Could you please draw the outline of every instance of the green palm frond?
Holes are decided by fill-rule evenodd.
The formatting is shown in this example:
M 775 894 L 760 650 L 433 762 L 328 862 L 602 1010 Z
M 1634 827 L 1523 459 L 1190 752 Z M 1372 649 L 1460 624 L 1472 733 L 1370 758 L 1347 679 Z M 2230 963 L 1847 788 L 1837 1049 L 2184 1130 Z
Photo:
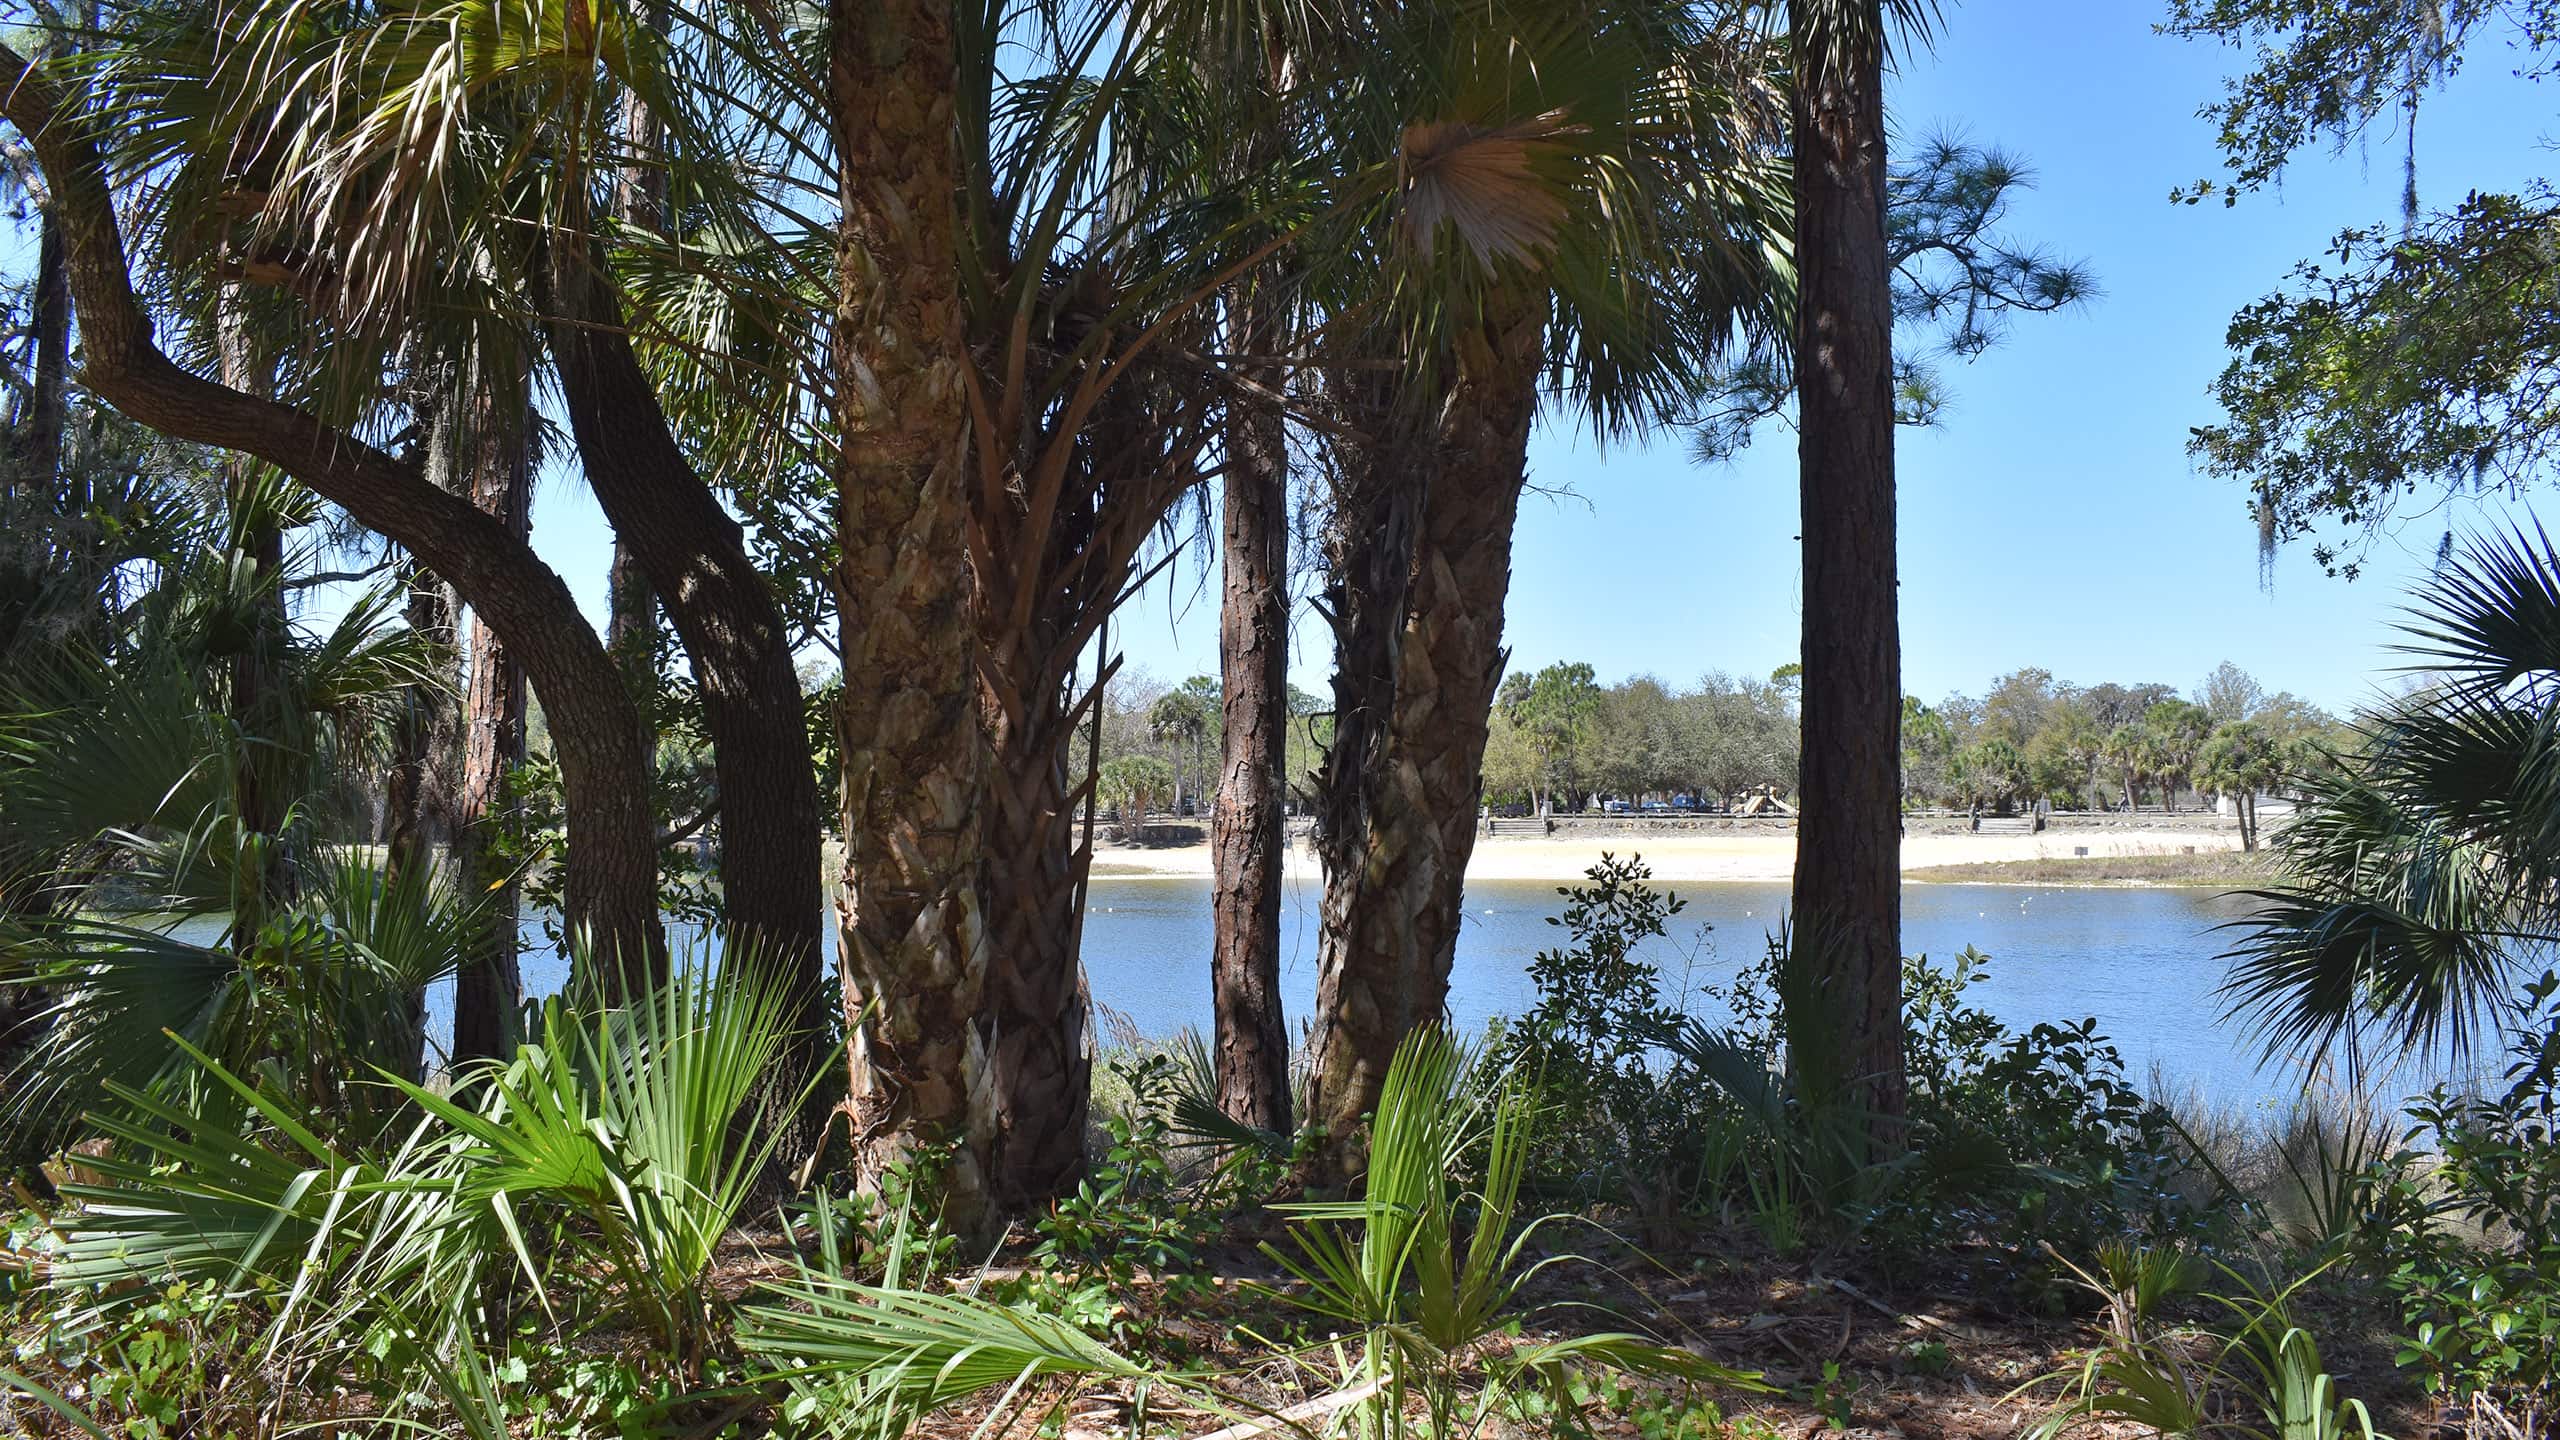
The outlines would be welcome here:
M 248 1005 L 239 958 L 228 947 L 191 943 L 158 930 L 91 918 L 73 918 L 43 926 L 0 947 L 0 984 L 30 987 L 45 1000 L 33 1033 L 38 1037 L 6 1071 L 8 1101 L 0 1116 L 23 1133 L 63 1134 L 83 1109 L 106 1104 L 109 1092 L 156 1092 L 191 1065 L 172 1035 L 187 1043 L 222 1045 L 218 1038 Z
M 2458 550 L 2456 563 L 2436 568 L 2414 592 L 2410 621 L 2400 628 L 2413 640 L 2407 651 L 2424 666 L 2448 672 L 2463 683 L 2495 689 L 2537 677 L 2547 684 L 2560 675 L 2560 554 L 2537 522 L 2530 538 L 2520 531 L 2468 539 Z
M 64 1185 L 64 1194 L 80 1204 L 56 1220 L 64 1240 L 51 1258 L 46 1279 L 59 1290 L 93 1293 L 92 1313 L 103 1312 L 151 1293 L 129 1281 L 210 1280 L 236 1292 L 256 1288 L 261 1276 L 280 1294 L 292 1290 L 291 1273 L 331 1275 L 342 1255 L 342 1238 L 333 1232 L 353 1211 L 378 1172 L 349 1159 L 246 1081 L 198 1051 L 190 1052 L 204 1082 L 182 1102 L 111 1085 L 119 1107 L 96 1122 L 119 1147 L 84 1166 L 94 1178 Z
M 86 656 L 65 660 L 42 674 L 23 676 L 0 724 L 0 753 L 9 762 L 0 772 L 0 793 L 13 830 L 45 849 L 67 856 L 116 835 L 157 828 L 195 829 L 224 804 L 232 786 L 233 754 L 203 704 L 199 682 L 176 656 L 163 652 L 138 656 L 111 667 Z
M 2436 670 L 2438 683 L 2362 720 L 2359 748 L 2301 773 L 2306 802 L 2279 837 L 2286 867 L 2282 883 L 2254 893 L 2260 908 L 2230 926 L 2239 935 L 2223 994 L 2232 1011 L 2254 1018 L 2270 1053 L 2332 1054 L 2361 1066 L 2370 1047 L 2388 1054 L 2434 1053 L 2461 1065 L 2497 1036 L 2503 1011 L 2525 976 L 2524 958 L 2560 936 L 2560 559 L 2560 558 L 2540 530 L 2469 542 L 2416 593 L 2408 652 Z
M 356 1147 L 320 1134 L 253 1069 L 230 1066 L 179 1038 L 187 1082 L 150 1091 L 111 1083 L 113 1103 L 91 1122 L 120 1146 L 75 1187 L 49 1280 L 108 1307 L 140 1293 L 124 1282 L 178 1276 L 263 1292 L 275 1302 L 268 1344 L 277 1354 L 323 1366 L 387 1324 L 420 1365 L 460 1366 L 471 1358 L 471 1326 L 488 1284 L 513 1270 L 541 1303 L 587 1314 L 618 1309 L 656 1331 L 678 1357 L 697 1361 L 717 1316 L 703 1284 L 711 1258 L 773 1152 L 754 1103 L 790 1044 L 788 1006 L 759 967 L 740 963 L 717 974 L 691 967 L 663 994 L 631 1009 L 584 1013 L 552 1003 L 541 1041 L 466 1075 L 446 1094 L 384 1072 L 381 1087 L 409 1102 L 400 1130 Z

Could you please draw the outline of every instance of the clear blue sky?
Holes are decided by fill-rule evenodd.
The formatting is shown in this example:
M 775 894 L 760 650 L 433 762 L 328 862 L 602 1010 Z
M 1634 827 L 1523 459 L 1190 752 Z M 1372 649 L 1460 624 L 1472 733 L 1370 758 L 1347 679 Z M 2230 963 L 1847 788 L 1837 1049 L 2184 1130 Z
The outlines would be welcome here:
M 1945 128 L 2014 151 L 2037 175 L 2011 228 L 2094 267 L 2104 294 L 2075 314 L 2022 318 L 2002 348 L 1945 374 L 1956 400 L 1941 428 L 1904 434 L 1900 450 L 1905 688 L 1931 700 L 2029 664 L 2073 681 L 2195 683 L 2230 658 L 2268 685 L 2344 710 L 2383 684 L 2400 585 L 2429 563 L 2448 516 L 2417 518 L 2381 540 L 2356 583 L 2326 578 L 2305 552 L 2287 551 L 2265 591 L 2239 487 L 2195 472 L 2183 449 L 2189 428 L 2216 418 L 2206 387 L 2223 366 L 2226 321 L 2342 228 L 2397 214 L 2401 145 L 2389 135 L 2341 155 L 2306 153 L 2282 187 L 2230 209 L 2169 204 L 2170 189 L 2219 172 L 2210 128 L 2193 113 L 2242 62 L 2231 52 L 2153 34 L 2162 7 L 2142 0 L 1968 0 L 1950 5 L 1934 52 L 1908 65 L 1892 93 L 1896 127 L 1912 137 Z M 1585 659 L 1607 680 L 1647 672 L 1681 683 L 1711 669 L 1760 674 L 1794 658 L 1800 621 L 1793 432 L 1773 425 L 1731 466 L 1693 467 L 1678 436 L 1603 452 L 1559 425 L 1532 442 L 1533 482 L 1572 496 L 1524 501 L 1507 631 L 1516 666 Z M 2484 51 L 2424 116 L 2419 142 L 2421 200 L 2436 205 L 2546 171 L 2554 98 Z M 1114 623 L 1114 638 L 1132 662 L 1167 680 L 1216 671 L 1215 580 L 1190 561 Z M 539 497 L 536 542 L 600 614 L 606 541 L 599 517 L 571 482 L 553 481 Z M 1320 622 L 1300 611 L 1295 681 L 1322 693 L 1329 658 Z

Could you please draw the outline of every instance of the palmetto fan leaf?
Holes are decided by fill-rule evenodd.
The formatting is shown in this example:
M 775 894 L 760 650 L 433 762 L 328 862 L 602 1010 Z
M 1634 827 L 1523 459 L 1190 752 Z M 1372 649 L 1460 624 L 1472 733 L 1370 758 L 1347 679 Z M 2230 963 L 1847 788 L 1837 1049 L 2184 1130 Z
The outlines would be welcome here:
M 118 835 L 156 827 L 194 830 L 224 803 L 231 787 L 230 754 L 203 704 L 197 680 L 174 653 L 139 654 L 112 668 L 89 659 L 67 660 L 40 674 L 22 677 L 20 693 L 6 698 L 10 714 L 0 715 L 0 751 L 10 763 L 0 771 L 0 792 L 13 830 L 56 855 L 66 856 Z
M 2493 689 L 2528 680 L 2560 684 L 2560 554 L 2537 522 L 2530 538 L 2519 532 L 2472 538 L 2460 547 L 2456 563 L 2435 570 L 2415 591 L 2411 621 L 2401 628 L 2414 641 L 2404 648 L 2421 665 L 2445 672 L 2455 684 Z
M 245 1074 L 271 1063 L 407 1070 L 417 1063 L 420 1041 L 413 997 L 453 972 L 485 928 L 484 901 L 423 866 L 391 877 L 350 855 L 307 872 L 301 915 L 260 933 L 194 942 L 166 929 L 79 915 L 30 927 L 0 948 L 0 984 L 30 985 L 49 998 L 38 1039 L 10 1073 L 10 1110 L 18 1118 L 57 1125 L 84 1106 L 102 1105 L 106 1092 L 161 1092 L 186 1080 L 204 1055 Z
M 2362 1063 L 2368 1036 L 2393 1054 L 2436 1049 L 2459 1063 L 2495 1035 L 2527 963 L 2543 961 L 2560 933 L 2560 617 L 2560 555 L 2538 531 L 2472 542 L 2416 595 L 2407 653 L 2438 667 L 2437 684 L 2363 720 L 2360 750 L 2303 777 L 2308 799 L 2281 837 L 2287 864 L 2283 883 L 2256 893 L 2262 908 L 2231 927 L 2240 933 L 2224 997 L 2261 1023 L 2269 1050 L 2321 1054 L 2342 1048 L 2349 1063 Z
M 410 1101 L 403 1128 L 376 1145 L 321 1135 L 268 1087 L 181 1041 L 192 1082 L 171 1095 L 116 1085 L 114 1109 L 95 1122 L 121 1145 L 77 1187 L 48 1280 L 107 1309 L 151 1292 L 128 1282 L 182 1276 L 261 1290 L 275 1302 L 266 1343 L 285 1361 L 341 1368 L 355 1345 L 388 1334 L 425 1356 L 468 1361 L 488 1284 L 513 1268 L 546 1305 L 630 1313 L 681 1358 L 700 1359 L 716 1303 L 701 1287 L 709 1260 L 772 1151 L 751 1103 L 789 1043 L 789 1008 L 759 967 L 741 962 L 716 973 L 687 969 L 660 995 L 632 1009 L 585 1012 L 552 1005 L 542 1040 L 438 1093 L 391 1074 L 381 1084 Z

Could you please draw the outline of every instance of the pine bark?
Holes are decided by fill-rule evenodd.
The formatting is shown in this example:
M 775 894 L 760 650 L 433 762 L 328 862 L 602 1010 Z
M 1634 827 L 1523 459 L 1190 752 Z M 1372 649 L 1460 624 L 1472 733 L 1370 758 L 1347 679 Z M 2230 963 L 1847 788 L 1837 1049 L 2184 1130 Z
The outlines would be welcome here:
M 979 893 L 986 741 L 977 722 L 968 558 L 966 335 L 958 284 L 955 39 L 950 8 L 933 0 L 833 0 L 830 18 L 830 94 L 843 215 L 833 356 L 843 453 L 839 471 L 840 601 L 844 695 L 838 710 L 846 871 L 839 901 L 840 969 L 851 1049 L 850 1106 L 856 1158 L 868 1181 L 932 1144 L 951 1147 L 944 1178 L 946 1215 L 965 1226 L 987 1215 L 994 1120 L 988 1056 L 975 1023 L 987 983 L 988 951 Z
M 607 647 L 622 670 L 654 742 L 654 725 L 649 723 L 650 702 L 655 688 L 655 648 L 658 631 L 658 597 L 640 557 L 628 540 L 617 537 L 613 546 L 608 573 Z
M 186 372 L 159 349 L 133 287 L 102 162 L 78 118 L 64 114 L 56 88 L 11 48 L 0 44 L 0 67 L 17 78 L 0 91 L 0 111 L 30 140 L 61 219 L 88 388 L 145 426 L 176 438 L 257 456 L 346 509 L 357 521 L 400 544 L 454 585 L 461 598 L 513 645 L 546 706 L 560 763 L 570 842 L 563 903 L 571 923 L 597 937 L 609 955 L 642 976 L 664 960 L 655 904 L 655 836 L 641 777 L 646 767 L 636 719 L 603 647 L 558 576 L 495 519 L 428 483 L 418 469 L 302 412 Z
M 1246 373 L 1264 393 L 1238 395 L 1229 402 L 1221 530 L 1222 754 L 1212 827 L 1214 874 L 1212 982 L 1218 1103 L 1228 1117 L 1270 1133 L 1292 1130 L 1288 1035 L 1280 986 L 1289 628 L 1289 470 L 1285 424 L 1276 395 L 1287 377 L 1265 366 Z M 1280 332 L 1276 275 L 1264 274 L 1234 296 L 1236 347 L 1243 354 L 1269 353 Z
M 506 780 L 527 760 L 527 688 L 524 670 L 497 631 L 475 614 L 469 627 L 460 781 L 455 790 L 452 853 L 458 880 L 487 905 L 483 928 L 456 978 L 453 1054 L 457 1060 L 506 1057 L 516 1044 L 522 995 L 519 926 L 521 887 L 512 871 L 492 851 L 503 816 Z M 480 417 L 457 476 L 473 505 L 520 539 L 530 536 L 533 484 L 530 376 L 524 369 L 476 360 L 466 401 Z
M 457 700 L 463 679 L 453 603 L 449 588 L 412 560 L 404 566 L 405 619 L 409 629 L 435 649 L 455 683 L 450 687 L 414 686 L 400 719 L 385 780 L 383 838 L 386 868 L 395 877 L 436 864 L 438 846 L 449 843 L 452 787 L 460 745 Z
M 249 605 L 227 665 L 226 717 L 245 742 L 234 759 L 233 818 L 240 830 L 260 845 L 253 884 L 237 892 L 234 920 L 244 932 L 254 934 L 267 916 L 290 899 L 294 883 L 285 820 L 296 800 L 292 749 L 302 738 L 286 725 L 286 682 L 283 672 L 287 634 L 282 583 L 283 535 L 256 456 L 236 449 L 222 466 L 231 542 L 248 568 L 249 595 L 233 597 Z M 245 293 L 237 281 L 224 284 L 216 315 L 218 361 L 224 386 L 262 400 L 270 392 L 272 368 L 249 329 Z
M 12 477 L 16 484 L 63 496 L 62 514 L 77 520 L 84 518 L 90 502 L 84 477 L 64 477 L 61 460 L 66 419 L 71 303 L 61 228 L 48 205 L 40 216 L 37 274 L 33 288 L 31 326 L 35 362 L 25 413 L 16 438 L 16 474 Z M 74 478 L 68 493 L 60 488 L 64 478 Z
M 1809 969 L 1791 1025 L 1835 1027 L 1844 1075 L 1832 1077 L 1870 1117 L 1870 1143 L 1880 1154 L 1900 1147 L 1906 1103 L 1899 934 L 1899 661 L 1890 271 L 1885 222 L 1887 165 L 1883 97 L 1883 15 L 1874 0 L 1846 21 L 1818 0 L 1791 0 L 1796 258 L 1799 278 L 1796 366 L 1799 409 L 1803 571 L 1801 816 L 1794 883 L 1796 963 Z

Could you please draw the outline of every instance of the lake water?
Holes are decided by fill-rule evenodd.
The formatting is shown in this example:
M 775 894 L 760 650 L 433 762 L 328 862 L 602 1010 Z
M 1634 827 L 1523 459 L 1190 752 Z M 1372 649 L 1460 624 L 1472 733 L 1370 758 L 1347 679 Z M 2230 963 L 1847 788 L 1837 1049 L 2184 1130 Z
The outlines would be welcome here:
M 2220 1019 L 2217 998 L 2228 937 L 2215 931 L 2245 904 L 2210 890 L 1914 884 L 1903 890 L 1905 950 L 1945 958 L 1971 945 L 1992 958 L 1988 976 L 1968 997 L 2018 1030 L 2039 1022 L 2094 1018 L 2119 1047 L 2137 1084 L 2155 1072 L 2218 1103 L 2269 1103 L 2299 1086 L 2292 1071 L 2260 1069 L 2254 1048 Z M 1093 998 L 1151 1036 L 1210 1026 L 1211 884 L 1201 878 L 1107 877 L 1094 879 L 1084 948 Z M 1489 880 L 1469 887 L 1451 990 L 1452 1019 L 1469 1032 L 1494 1015 L 1520 1015 L 1535 1002 L 1526 967 L 1533 954 L 1560 943 L 1564 932 L 1545 921 L 1562 909 L 1555 884 Z M 1675 992 L 1698 980 L 1722 983 L 1759 956 L 1789 897 L 1784 884 L 1718 883 L 1673 888 L 1688 902 L 1669 935 L 1646 950 Z M 1315 987 L 1319 886 L 1307 881 L 1290 886 L 1285 900 L 1283 989 L 1293 1033 L 1311 1005 Z M 529 923 L 525 981 L 537 993 L 557 988 L 566 972 Z M 430 999 L 438 1025 L 449 1011 L 449 995 Z M 1705 1019 L 1721 1018 L 1709 1001 L 1697 1007 Z

